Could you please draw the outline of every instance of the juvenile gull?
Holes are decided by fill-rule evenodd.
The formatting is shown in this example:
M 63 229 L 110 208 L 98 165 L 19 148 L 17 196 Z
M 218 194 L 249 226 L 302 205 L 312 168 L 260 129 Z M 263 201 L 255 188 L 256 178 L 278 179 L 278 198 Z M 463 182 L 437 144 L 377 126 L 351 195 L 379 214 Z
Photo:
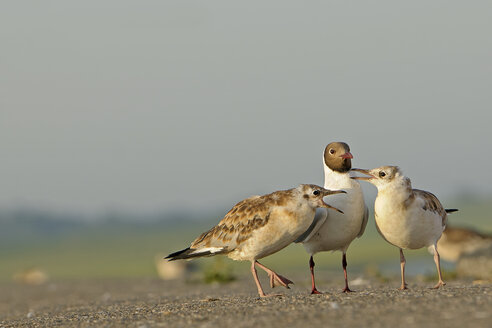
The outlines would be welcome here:
M 276 273 L 258 262 L 258 260 L 279 251 L 289 245 L 305 231 L 312 222 L 315 215 L 316 208 L 321 207 L 342 211 L 327 204 L 323 200 L 324 196 L 341 193 L 345 191 L 331 191 L 315 185 L 307 184 L 301 184 L 296 188 L 275 192 L 262 196 L 255 196 L 245 199 L 234 206 L 217 225 L 194 240 L 188 248 L 171 254 L 166 257 L 168 261 L 223 254 L 234 260 L 243 261 L 251 261 L 251 271 L 258 289 L 259 297 L 272 296 L 265 294 L 259 281 L 255 265 L 266 271 L 269 276 L 271 287 L 282 286 L 288 288 L 292 281 Z
M 324 187 L 330 189 L 342 189 L 348 193 L 342 196 L 338 195 L 330 198 L 330 204 L 343 211 L 343 215 L 336 212 L 328 211 L 324 209 L 319 209 L 312 224 L 309 228 L 296 242 L 302 242 L 306 250 L 310 255 L 309 265 L 311 274 L 312 289 L 311 294 L 320 294 L 315 285 L 314 268 L 314 262 L 313 255 L 322 251 L 342 251 L 342 265 L 344 273 L 345 285 L 343 292 L 351 292 L 348 285 L 346 252 L 349 246 L 356 237 L 361 237 L 364 232 L 368 218 L 368 210 L 365 204 L 362 191 L 359 182 L 352 179 L 349 174 L 351 167 L 351 160 L 353 157 L 347 144 L 342 142 L 332 142 L 326 146 L 323 157 L 325 180 Z
M 378 191 L 374 206 L 376 226 L 378 231 L 386 241 L 400 249 L 401 279 L 401 290 L 408 288 L 405 279 L 405 258 L 402 249 L 419 249 L 423 247 L 432 248 L 439 279 L 434 288 L 438 288 L 445 284 L 442 278 L 439 253 L 437 247 L 437 243 L 446 225 L 447 219 L 447 211 L 452 212 L 457 210 L 445 210 L 436 196 L 429 192 L 412 188 L 410 179 L 404 176 L 398 166 L 383 166 L 372 170 L 352 169 L 370 176 L 368 177 L 354 177 L 354 179 L 365 180 L 376 186 Z
M 437 244 L 440 255 L 445 261 L 455 262 L 464 254 L 469 254 L 479 250 L 492 246 L 492 235 L 483 233 L 470 228 L 451 226 L 447 225 L 442 235 Z M 433 254 L 433 249 L 428 250 Z

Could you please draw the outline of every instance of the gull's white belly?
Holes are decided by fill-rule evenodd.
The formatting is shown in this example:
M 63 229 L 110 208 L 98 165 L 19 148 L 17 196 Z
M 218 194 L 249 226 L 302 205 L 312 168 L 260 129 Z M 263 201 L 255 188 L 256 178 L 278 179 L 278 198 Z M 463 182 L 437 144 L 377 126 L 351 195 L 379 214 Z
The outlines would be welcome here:
M 442 225 L 442 218 L 437 214 L 433 212 L 424 210 L 418 207 L 411 207 L 407 209 L 399 207 L 380 199 L 376 199 L 375 208 L 375 218 L 377 229 L 384 239 L 395 246 L 404 249 L 417 249 L 435 244 L 440 237 L 444 228 Z
M 346 251 L 351 242 L 355 239 L 361 230 L 365 207 L 362 191 L 360 188 L 346 189 L 347 194 L 334 195 L 324 199 L 327 203 L 343 211 L 344 215 L 328 208 L 328 216 L 326 220 L 318 230 L 308 241 L 303 244 L 309 254 L 314 254 L 321 251 L 333 251 L 337 250 Z

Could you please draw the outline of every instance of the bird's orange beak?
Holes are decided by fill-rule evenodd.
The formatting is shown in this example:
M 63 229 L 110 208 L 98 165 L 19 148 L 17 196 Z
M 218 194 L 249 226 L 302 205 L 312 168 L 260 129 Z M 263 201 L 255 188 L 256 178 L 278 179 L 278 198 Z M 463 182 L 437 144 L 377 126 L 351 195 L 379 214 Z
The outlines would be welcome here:
M 353 159 L 353 155 L 349 152 L 347 152 L 339 156 L 342 158 L 347 159 Z

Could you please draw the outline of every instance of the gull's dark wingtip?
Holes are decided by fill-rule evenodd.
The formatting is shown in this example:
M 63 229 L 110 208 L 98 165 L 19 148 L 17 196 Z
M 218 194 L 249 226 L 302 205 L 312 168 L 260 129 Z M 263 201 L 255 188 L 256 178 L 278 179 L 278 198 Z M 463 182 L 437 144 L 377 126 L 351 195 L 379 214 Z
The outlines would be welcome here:
M 188 248 L 172 253 L 165 257 L 163 258 L 166 259 L 169 261 L 177 260 L 180 259 L 184 259 L 188 258 L 188 253 L 190 250 L 189 246 Z

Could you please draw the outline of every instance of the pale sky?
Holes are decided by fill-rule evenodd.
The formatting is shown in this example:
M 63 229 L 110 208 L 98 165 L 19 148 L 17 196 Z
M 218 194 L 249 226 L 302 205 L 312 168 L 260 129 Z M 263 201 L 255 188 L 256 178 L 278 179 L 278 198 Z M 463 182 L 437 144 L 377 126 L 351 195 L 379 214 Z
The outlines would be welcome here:
M 323 184 L 322 151 L 330 141 L 346 141 L 352 148 L 354 167 L 370 168 L 388 164 L 399 165 L 417 188 L 426 189 L 445 199 L 466 191 L 492 195 L 492 32 L 492 1 L 483 1 L 264 1 L 60 1 L 3 1 L 0 12 L 0 209 L 28 207 L 98 214 L 110 210 L 149 212 L 184 209 L 194 211 L 228 208 L 243 198 L 305 183 Z

